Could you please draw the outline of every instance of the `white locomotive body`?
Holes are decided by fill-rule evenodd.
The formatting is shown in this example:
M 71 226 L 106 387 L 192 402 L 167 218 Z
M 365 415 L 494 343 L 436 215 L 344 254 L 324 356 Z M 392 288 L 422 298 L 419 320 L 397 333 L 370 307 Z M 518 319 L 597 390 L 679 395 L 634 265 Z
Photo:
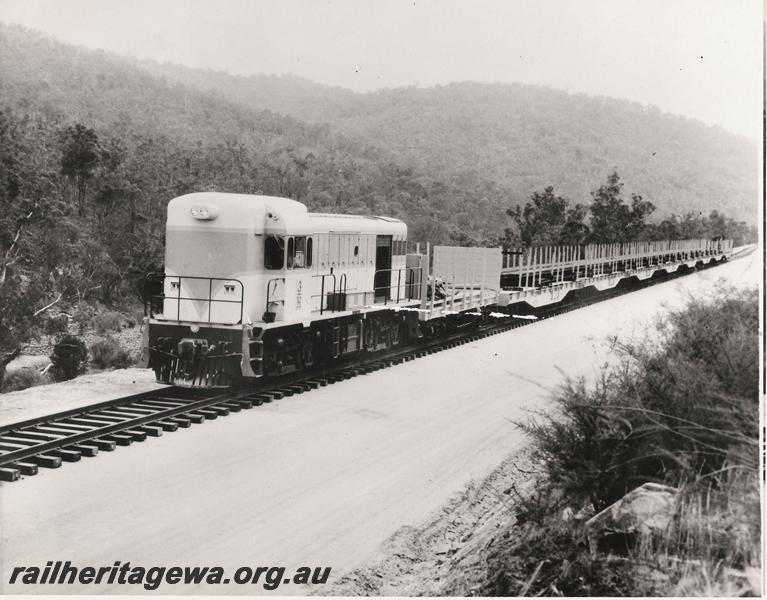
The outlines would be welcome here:
M 416 294 L 414 269 L 406 269 L 407 226 L 394 218 L 309 213 L 303 204 L 286 198 L 218 193 L 195 193 L 176 198 L 169 203 L 166 231 L 165 273 L 159 279 L 163 288 L 152 299 L 146 347 L 150 366 L 154 366 L 160 380 L 179 385 L 226 386 L 239 376 L 257 377 L 296 370 L 349 353 L 380 346 L 385 336 L 396 341 L 408 314 L 394 314 L 393 308 L 413 305 Z M 373 319 L 371 313 L 385 313 L 387 318 Z

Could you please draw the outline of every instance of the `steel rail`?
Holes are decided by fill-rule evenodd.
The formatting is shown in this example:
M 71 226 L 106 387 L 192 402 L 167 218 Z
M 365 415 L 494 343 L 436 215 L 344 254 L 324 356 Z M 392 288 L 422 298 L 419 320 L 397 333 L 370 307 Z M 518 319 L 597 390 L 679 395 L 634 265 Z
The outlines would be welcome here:
M 51 451 L 61 449 L 65 446 L 76 445 L 91 440 L 108 436 L 112 434 L 164 420 L 174 416 L 186 413 L 231 399 L 227 393 L 219 396 L 194 400 L 187 403 L 143 416 L 122 420 L 79 433 L 75 433 L 60 440 L 54 440 L 32 445 L 27 448 L 8 452 L 0 455 L 0 467 Z M 98 411 L 88 407 L 84 412 L 81 408 L 79 413 L 72 414 L 72 411 L 67 411 L 67 416 L 81 416 L 85 421 L 89 417 L 98 424 Z M 48 426 L 65 420 L 66 416 L 52 415 L 47 421 Z M 24 429 L 15 424 L 13 431 L 19 434 L 25 434 Z M 0 435 L 0 445 L 3 439 Z M 34 430 L 34 426 L 27 427 Z
M 26 420 L 5 425 L 0 425 L 0 436 L 8 432 L 35 425 L 55 419 L 61 419 L 83 413 L 86 409 L 89 412 L 101 410 L 129 403 L 137 402 L 156 397 L 158 394 L 168 396 L 172 396 L 175 394 L 184 394 L 173 400 L 182 400 L 193 392 L 180 388 L 172 388 L 168 387 L 159 389 L 99 402 L 82 407 L 75 408 L 44 416 L 31 418 Z

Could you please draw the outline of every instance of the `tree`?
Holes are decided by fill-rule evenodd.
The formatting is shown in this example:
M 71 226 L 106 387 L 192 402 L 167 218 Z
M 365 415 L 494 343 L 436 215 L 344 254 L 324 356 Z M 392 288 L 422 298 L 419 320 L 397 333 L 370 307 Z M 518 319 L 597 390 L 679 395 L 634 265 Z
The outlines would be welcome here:
M 660 223 L 650 224 L 646 225 L 641 239 L 650 240 L 663 240 L 684 239 L 680 236 L 679 229 L 679 220 L 677 216 L 672 214 L 670 217 L 663 219 Z
M 535 245 L 564 245 L 583 244 L 590 230 L 585 223 L 586 209 L 581 203 L 571 207 L 569 202 L 566 198 L 554 194 L 553 186 L 548 186 L 541 192 L 534 192 L 522 210 L 518 205 L 505 211 L 514 221 L 516 228 L 505 228 L 501 241 L 504 247 L 510 247 L 522 244 L 526 246 Z
M 0 340 L 0 386 L 4 377 L 7 364 L 20 354 L 22 343 L 26 341 L 34 329 L 37 312 L 34 307 L 43 295 L 39 280 L 25 282 L 22 277 L 13 274 L 0 284 Z
M 568 209 L 564 224 L 562 227 L 559 235 L 558 244 L 563 245 L 579 245 L 585 243 L 590 233 L 589 228 L 585 223 L 586 211 L 586 207 L 577 203 L 574 207 Z
M 61 162 L 61 173 L 74 181 L 76 188 L 76 194 L 78 213 L 81 217 L 85 215 L 85 196 L 88 180 L 92 178 L 95 169 L 98 164 L 99 157 L 98 146 L 98 137 L 93 129 L 88 128 L 77 123 L 74 127 L 68 127 L 63 134 L 63 144 Z
M 679 223 L 679 235 L 681 239 L 692 239 L 706 237 L 708 234 L 708 226 L 704 217 L 699 213 L 689 212 L 683 215 Z
M 450 235 L 447 229 L 440 220 L 428 216 L 424 216 L 415 220 L 409 230 L 408 238 L 413 243 L 421 243 L 423 252 L 423 245 L 426 241 L 432 244 L 440 244 L 448 240 Z
M 519 230 L 519 237 L 524 245 L 529 246 L 534 244 L 545 245 L 552 245 L 558 243 L 561 230 L 566 221 L 568 200 L 560 196 L 555 195 L 553 187 L 549 185 L 542 193 L 537 191 L 533 193 L 523 209 L 518 206 L 512 209 L 507 210 L 507 214 L 514 220 Z
M 632 200 L 628 222 L 624 227 L 625 237 L 614 241 L 622 241 L 623 239 L 634 240 L 639 239 L 646 225 L 646 220 L 656 209 L 655 205 L 651 202 L 643 199 L 641 195 L 632 193 Z
M 591 230 L 588 241 L 592 243 L 613 243 L 638 239 L 645 226 L 645 220 L 655 209 L 655 205 L 651 202 L 643 200 L 641 196 L 633 194 L 631 206 L 626 205 L 621 196 L 623 184 L 620 180 L 619 174 L 615 171 L 608 176 L 607 182 L 592 193 L 593 200 L 590 208 L 591 218 Z

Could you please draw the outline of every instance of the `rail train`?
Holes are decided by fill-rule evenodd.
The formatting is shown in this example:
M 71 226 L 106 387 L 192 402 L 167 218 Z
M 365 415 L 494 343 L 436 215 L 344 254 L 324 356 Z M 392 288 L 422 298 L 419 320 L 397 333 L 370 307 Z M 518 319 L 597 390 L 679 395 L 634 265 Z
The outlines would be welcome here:
M 206 192 L 175 197 L 167 207 L 165 273 L 147 277 L 153 290 L 147 294 L 143 347 L 144 365 L 153 368 L 159 382 L 195 388 L 228 387 L 244 379 L 268 378 L 325 365 L 341 359 L 393 349 L 493 318 L 529 316 L 537 308 L 559 302 L 580 290 L 606 290 L 629 278 L 646 279 L 659 271 L 670 272 L 728 258 L 732 252 L 731 240 L 694 240 L 514 249 L 438 246 L 417 246 L 408 254 L 407 225 L 395 218 L 307 212 L 306 205 L 288 198 Z

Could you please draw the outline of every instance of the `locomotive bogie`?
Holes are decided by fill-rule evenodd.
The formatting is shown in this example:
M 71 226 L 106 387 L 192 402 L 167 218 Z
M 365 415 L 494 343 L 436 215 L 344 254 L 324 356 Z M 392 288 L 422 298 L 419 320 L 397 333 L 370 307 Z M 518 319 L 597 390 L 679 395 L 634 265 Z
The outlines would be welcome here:
M 203 326 L 194 322 L 155 323 L 149 322 L 144 327 L 144 348 L 142 354 L 144 365 L 154 369 L 158 381 L 169 383 L 182 387 L 229 387 L 251 369 L 242 360 L 249 352 L 241 326 Z

